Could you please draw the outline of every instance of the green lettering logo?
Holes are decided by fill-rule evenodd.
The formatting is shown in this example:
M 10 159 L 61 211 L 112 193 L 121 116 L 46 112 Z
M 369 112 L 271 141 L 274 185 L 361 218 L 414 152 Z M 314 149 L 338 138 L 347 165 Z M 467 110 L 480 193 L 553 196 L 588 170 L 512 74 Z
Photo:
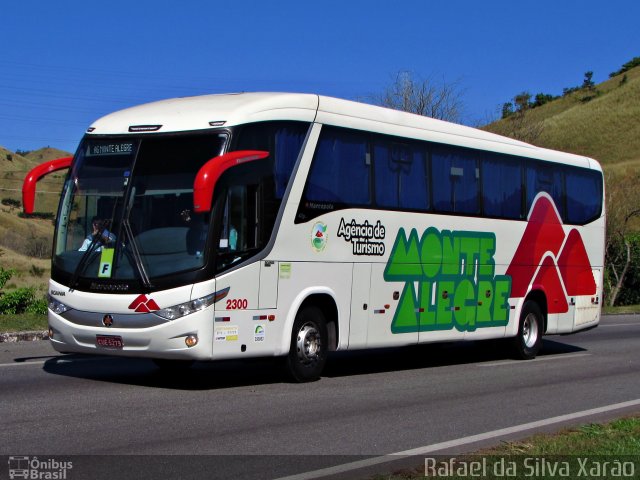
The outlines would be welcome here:
M 473 331 L 477 328 L 504 326 L 508 323 L 510 310 L 508 300 L 511 290 L 511 277 L 506 275 L 495 275 L 495 264 L 496 238 L 494 233 L 441 230 L 430 226 L 419 239 L 416 229 L 412 229 L 408 237 L 403 229 L 399 230 L 384 273 L 385 282 L 405 282 L 391 326 L 392 333 L 441 330 Z

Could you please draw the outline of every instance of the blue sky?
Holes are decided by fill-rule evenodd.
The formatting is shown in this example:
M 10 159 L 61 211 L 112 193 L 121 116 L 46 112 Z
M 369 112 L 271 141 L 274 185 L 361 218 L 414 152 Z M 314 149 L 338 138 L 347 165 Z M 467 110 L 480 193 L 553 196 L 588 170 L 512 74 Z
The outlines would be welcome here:
M 640 53 L 640 2 L 633 0 L 594 1 L 590 0 L 482 1 L 453 0 L 337 1 L 307 2 L 299 0 L 246 1 L 165 1 L 161 0 L 57 1 L 20 0 L 4 3 L 0 9 L 3 29 L 0 47 L 0 145 L 12 150 L 29 150 L 49 145 L 73 152 L 85 129 L 94 119 L 121 108 L 169 97 L 240 91 L 281 91 L 310 92 L 356 100 L 383 91 L 399 71 L 410 71 L 419 77 L 458 83 L 464 91 L 465 123 L 476 124 L 495 115 L 500 105 L 522 91 L 562 94 L 562 88 L 581 84 L 586 71 L 593 71 L 596 83 Z

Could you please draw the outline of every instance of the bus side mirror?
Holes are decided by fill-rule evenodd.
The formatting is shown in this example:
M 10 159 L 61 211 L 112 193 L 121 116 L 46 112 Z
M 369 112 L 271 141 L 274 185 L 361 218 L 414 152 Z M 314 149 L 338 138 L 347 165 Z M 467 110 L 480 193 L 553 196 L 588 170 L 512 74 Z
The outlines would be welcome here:
M 212 204 L 214 189 L 217 182 L 220 177 L 225 171 L 238 165 L 257 160 L 263 159 L 269 156 L 269 152 L 265 151 L 261 151 L 241 150 L 227 153 L 213 158 L 203 165 L 198 172 L 195 178 L 194 185 L 194 197 L 193 208 L 194 212 L 201 213 L 210 212 Z
M 65 157 L 45 162 L 39 165 L 30 170 L 23 181 L 22 193 L 23 205 L 23 209 L 24 213 L 29 214 L 33 213 L 34 209 L 36 188 L 36 183 L 41 178 L 56 171 L 69 168 L 74 157 Z

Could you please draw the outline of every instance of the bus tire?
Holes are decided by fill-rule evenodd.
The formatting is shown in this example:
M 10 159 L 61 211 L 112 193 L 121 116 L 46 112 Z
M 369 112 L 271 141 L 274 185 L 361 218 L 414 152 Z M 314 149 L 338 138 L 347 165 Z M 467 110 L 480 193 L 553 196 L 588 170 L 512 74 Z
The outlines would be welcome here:
M 304 308 L 297 313 L 293 326 L 289 352 L 285 359 L 285 367 L 288 377 L 295 382 L 300 383 L 318 380 L 327 360 L 328 342 L 328 336 L 326 323 L 323 312 L 317 307 L 310 306 Z
M 543 325 L 543 315 L 538 303 L 532 300 L 527 300 L 524 304 L 520 315 L 519 326 L 517 336 L 512 339 L 512 348 L 514 356 L 518 359 L 527 360 L 534 359 L 538 353 L 540 349 L 542 341 Z

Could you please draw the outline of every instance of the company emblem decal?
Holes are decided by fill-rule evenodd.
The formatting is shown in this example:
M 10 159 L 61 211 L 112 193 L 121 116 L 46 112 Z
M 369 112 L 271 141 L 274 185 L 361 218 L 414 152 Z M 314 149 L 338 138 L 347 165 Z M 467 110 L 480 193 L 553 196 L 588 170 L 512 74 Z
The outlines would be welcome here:
M 327 240 L 327 225 L 321 222 L 318 222 L 312 226 L 311 242 L 312 246 L 316 252 L 320 252 L 324 250 L 326 246 Z
M 157 304 L 153 299 L 149 299 L 145 294 L 141 294 L 130 304 L 128 308 L 136 312 L 141 313 L 148 313 L 154 311 L 160 310 L 160 308 Z
M 112 315 L 108 314 L 106 315 L 104 315 L 102 322 L 105 327 L 109 327 L 113 326 L 113 319 Z
M 564 313 L 569 310 L 567 296 L 594 295 L 597 291 L 597 286 L 592 272 L 592 268 L 581 236 L 577 229 L 572 229 L 566 235 L 560 217 L 550 197 L 544 194 L 538 196 L 530 212 L 528 223 L 520 243 L 506 272 L 512 279 L 512 297 L 524 297 L 531 288 L 544 291 L 547 301 L 549 314 Z

